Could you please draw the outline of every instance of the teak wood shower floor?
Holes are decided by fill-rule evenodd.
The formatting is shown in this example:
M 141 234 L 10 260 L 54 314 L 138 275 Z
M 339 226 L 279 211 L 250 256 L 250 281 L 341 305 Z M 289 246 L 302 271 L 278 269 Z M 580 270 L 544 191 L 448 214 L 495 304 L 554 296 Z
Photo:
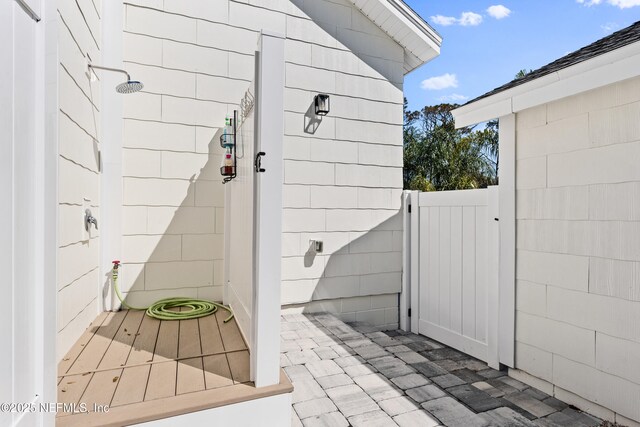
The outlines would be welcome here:
M 68 406 L 57 414 L 56 426 L 116 426 L 133 424 L 187 413 L 291 391 L 291 385 L 282 373 L 280 385 L 256 389 L 249 379 L 249 352 L 235 321 L 223 322 L 229 313 L 222 309 L 213 315 L 196 319 L 173 321 L 162 321 L 146 316 L 143 311 L 118 311 L 100 314 L 58 365 L 58 403 L 76 405 L 77 414 Z M 100 411 L 107 406 L 109 411 Z

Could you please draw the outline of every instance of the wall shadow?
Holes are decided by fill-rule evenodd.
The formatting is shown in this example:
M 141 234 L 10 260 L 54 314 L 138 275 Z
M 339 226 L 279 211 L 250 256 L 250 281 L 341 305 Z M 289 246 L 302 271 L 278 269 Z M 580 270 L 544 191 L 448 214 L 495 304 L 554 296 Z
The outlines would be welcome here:
M 214 267 L 216 258 L 204 253 L 199 257 L 194 246 L 189 259 L 184 260 L 185 237 L 200 236 L 205 239 L 207 235 L 213 236 L 218 235 L 215 215 L 205 219 L 209 223 L 203 224 L 197 220 L 203 216 L 197 210 L 207 211 L 222 207 L 224 203 L 222 177 L 219 173 L 223 150 L 220 146 L 219 140 L 222 130 L 217 128 L 211 128 L 211 135 L 208 145 L 208 158 L 205 164 L 190 177 L 181 202 L 177 206 L 155 246 L 144 259 L 133 260 L 121 259 L 119 286 L 125 298 L 126 303 L 134 307 L 145 307 L 160 299 L 168 297 L 185 297 L 210 299 L 198 294 L 198 290 L 214 285 L 215 279 Z M 97 336 L 131 346 L 130 354 L 142 351 L 149 352 L 157 358 L 170 360 L 178 358 L 178 371 L 204 371 L 207 378 L 214 378 L 221 386 L 248 381 L 249 359 L 247 350 L 246 363 L 246 377 L 238 378 L 228 370 L 221 369 L 224 363 L 207 363 L 207 356 L 185 358 L 168 347 L 157 347 L 153 338 L 138 339 L 138 333 L 145 334 L 149 332 L 134 330 L 135 340 L 131 339 L 131 331 L 122 334 L 125 322 L 121 325 L 114 324 L 110 327 L 91 327 Z M 167 275 L 178 277 L 172 289 L 149 289 L 149 277 L 146 272 L 149 263 L 167 265 Z M 170 321 L 162 323 L 174 323 L 175 327 L 160 328 L 158 337 L 175 335 L 175 344 L 177 349 L 180 334 L 180 325 L 190 325 L 192 331 L 198 331 L 203 334 L 211 330 L 211 325 L 205 327 L 203 318 L 192 320 Z M 188 277 L 188 271 L 179 263 L 192 261 L 204 265 L 211 264 L 208 280 L 198 283 L 178 281 L 183 272 Z M 119 307 L 120 303 L 113 290 L 113 278 L 110 270 L 103 279 L 101 291 L 103 299 L 110 298 L 113 307 Z M 208 354 L 206 344 L 193 334 L 188 337 L 189 341 L 188 346 L 194 354 Z M 232 321 L 224 327 L 237 330 L 233 334 L 243 340 L 236 323 Z M 218 314 L 207 317 L 214 319 L 221 313 L 226 318 L 227 313 L 220 309 Z M 120 312 L 113 322 L 121 321 Z M 132 301 L 131 293 L 135 293 L 137 298 Z M 244 361 L 236 362 L 234 366 L 242 365 Z M 147 229 L 147 233 L 140 236 L 152 236 Z M 177 271 L 170 271 L 173 264 Z M 113 327 L 118 330 L 114 337 Z M 209 243 L 216 246 L 217 240 Z M 126 280 L 122 280 L 126 275 L 130 275 Z M 170 249 L 178 244 L 176 250 Z M 154 319 L 150 322 L 160 322 Z M 149 293 L 147 297 L 142 293 Z
M 131 205 L 146 207 L 150 210 L 158 208 L 163 209 L 175 209 L 169 221 L 165 219 L 166 225 L 161 232 L 150 229 L 133 235 L 145 238 L 160 237 L 157 243 L 144 259 L 121 259 L 120 275 L 118 283 L 121 292 L 126 296 L 124 301 L 133 306 L 147 306 L 159 299 L 171 296 L 198 297 L 197 288 L 214 287 L 214 263 L 220 258 L 210 257 L 205 253 L 197 253 L 195 243 L 208 247 L 206 243 L 192 241 L 199 236 L 216 236 L 216 223 L 221 221 L 215 214 L 203 218 L 202 211 L 213 211 L 224 206 L 223 186 L 220 171 L 223 150 L 220 146 L 219 141 L 223 129 L 211 128 L 212 135 L 208 144 L 208 158 L 205 164 L 188 179 L 171 178 L 167 181 L 189 181 L 182 200 L 177 206 L 165 205 Z M 168 269 L 167 273 L 176 275 L 176 283 L 174 287 L 153 287 L 148 283 L 150 279 L 146 270 L 149 263 L 154 264 L 173 264 L 175 270 Z M 212 263 L 207 282 L 194 283 L 187 278 L 190 272 L 180 263 Z M 102 285 L 102 297 L 110 299 L 111 304 L 106 307 L 118 307 L 120 302 L 113 291 L 113 282 L 110 269 Z M 134 293 L 136 299 L 132 301 L 128 292 Z M 184 291 L 181 295 L 176 295 L 176 289 Z M 142 292 L 149 293 L 149 298 L 143 297 Z M 185 250 L 189 250 L 189 256 L 185 258 Z M 148 224 L 152 220 L 147 218 Z M 175 250 L 170 250 L 175 245 Z
M 312 279 L 316 282 L 308 302 L 286 303 L 287 308 L 301 307 L 304 314 L 318 312 L 313 303 L 320 304 L 325 301 L 327 310 L 319 311 L 330 311 L 335 299 L 394 294 L 401 293 L 402 275 L 402 231 L 403 209 L 401 205 L 390 217 L 356 238 L 338 247 L 328 248 L 332 252 L 325 255 L 314 251 L 309 247 L 303 257 L 304 268 L 311 269 L 317 261 L 325 261 L 320 278 Z M 323 240 L 323 232 L 301 234 L 313 234 L 315 240 Z M 340 232 L 328 231 L 325 234 L 335 234 Z M 395 323 L 385 320 L 385 324 Z M 341 309 L 336 315 L 341 314 Z
M 313 101 L 305 113 L 304 118 L 304 130 L 303 128 L 304 133 L 311 134 L 311 135 L 315 134 L 322 122 L 322 116 L 316 115 L 315 112 L 315 104 Z
M 351 264 L 352 274 L 344 275 L 334 273 L 344 269 L 345 259 L 350 255 L 367 265 L 367 260 L 361 261 L 369 255 L 369 264 L 384 252 L 351 252 L 353 247 L 366 246 L 368 241 L 387 232 L 391 235 L 389 255 L 402 253 L 402 243 L 394 251 L 393 232 L 402 232 L 402 205 L 395 213 L 359 237 L 352 240 L 338 248 L 326 248 L 333 251 L 329 255 L 315 253 L 310 246 L 305 248 L 305 242 L 301 242 L 303 254 L 302 264 L 305 269 L 311 269 L 321 258 L 325 264 L 320 278 L 311 280 L 317 280 L 309 302 L 287 304 L 287 307 L 299 307 L 306 305 L 302 312 L 309 312 L 308 303 L 339 298 L 372 295 L 370 289 L 378 295 L 400 292 L 401 286 L 402 262 L 401 255 L 397 261 L 388 260 L 383 267 L 389 267 L 386 271 L 377 271 L 382 267 L 379 263 L 363 273 L 357 262 Z M 326 11 L 313 2 L 298 0 L 290 0 L 297 8 L 314 21 L 314 24 L 332 38 L 347 48 L 361 61 L 398 89 L 402 91 L 402 82 L 396 82 L 397 77 L 385 60 L 363 53 L 362 38 L 351 37 L 350 33 L 358 34 L 358 32 L 349 30 L 341 31 L 335 21 L 328 22 Z M 322 116 L 316 116 L 313 101 L 304 115 L 303 132 L 313 136 L 322 124 Z M 375 274 L 388 274 L 391 280 L 397 280 L 397 284 L 377 285 Z M 354 5 L 343 5 L 358 12 Z M 358 277 L 361 281 L 356 286 L 354 277 Z M 313 234 L 320 237 L 323 233 L 306 233 L 301 234 Z M 371 23 L 372 27 L 378 28 L 375 24 Z M 326 234 L 335 233 L 327 230 Z M 391 279 L 395 275 L 398 279 Z M 337 1 L 336 6 L 341 4 Z

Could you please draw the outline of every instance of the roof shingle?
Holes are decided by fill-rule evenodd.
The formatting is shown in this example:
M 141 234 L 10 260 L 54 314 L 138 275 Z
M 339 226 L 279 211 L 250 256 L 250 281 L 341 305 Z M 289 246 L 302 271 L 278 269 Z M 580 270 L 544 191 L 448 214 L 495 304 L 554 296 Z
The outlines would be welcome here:
M 512 81 L 480 96 L 466 103 L 468 105 L 480 100 L 491 96 L 558 71 L 620 48 L 635 42 L 640 41 L 640 20 L 632 25 L 614 33 L 578 50 L 529 73 L 523 77 Z

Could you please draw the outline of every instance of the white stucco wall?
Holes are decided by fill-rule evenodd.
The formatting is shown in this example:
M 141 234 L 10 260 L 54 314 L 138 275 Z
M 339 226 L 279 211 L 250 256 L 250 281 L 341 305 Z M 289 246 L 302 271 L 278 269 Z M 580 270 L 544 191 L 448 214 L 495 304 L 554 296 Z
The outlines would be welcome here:
M 308 310 L 321 308 L 342 314 L 346 320 L 364 320 L 380 325 L 397 326 L 397 297 L 401 284 L 401 266 L 402 112 L 403 50 L 347 1 L 303 0 L 188 1 L 130 0 L 125 3 L 124 61 L 131 75 L 145 83 L 144 92 L 124 98 L 125 115 L 123 149 L 124 190 L 123 225 L 123 285 L 132 303 L 147 303 L 161 297 L 179 294 L 222 299 L 223 189 L 218 171 L 222 150 L 212 138 L 239 101 L 253 76 L 253 57 L 259 29 L 286 34 L 283 257 L 282 304 Z M 316 93 L 331 94 L 331 111 L 313 134 L 305 132 L 305 115 Z M 307 253 L 309 239 L 324 240 L 325 252 L 314 257 Z
M 637 364 L 640 359 L 640 198 L 640 77 L 520 112 L 517 116 L 517 280 L 516 367 L 544 381 L 536 383 L 560 398 L 603 417 L 627 424 L 626 417 L 640 422 L 640 371 Z
M 94 216 L 100 219 L 100 187 L 99 160 L 101 119 L 99 110 L 101 86 L 99 80 L 91 84 L 85 73 L 88 56 L 94 61 L 99 63 L 101 41 L 100 2 L 91 0 L 80 2 L 69 0 L 59 0 L 58 5 L 59 18 L 58 31 L 58 51 L 59 59 L 58 82 L 59 110 L 58 119 L 59 133 L 58 192 L 59 238 L 57 290 L 58 317 L 57 321 L 58 339 L 57 353 L 59 359 L 81 335 L 98 313 L 98 299 L 100 251 L 99 231 L 92 229 L 90 234 L 84 231 L 83 220 L 84 208 L 90 207 Z

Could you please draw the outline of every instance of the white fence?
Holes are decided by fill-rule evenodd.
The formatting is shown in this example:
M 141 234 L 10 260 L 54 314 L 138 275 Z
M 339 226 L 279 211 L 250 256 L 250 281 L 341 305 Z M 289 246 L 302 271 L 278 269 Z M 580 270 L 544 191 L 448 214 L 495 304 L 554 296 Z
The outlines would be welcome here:
M 498 277 L 499 265 L 498 186 L 485 189 L 457 191 L 412 193 L 410 199 L 412 209 L 409 234 L 410 244 L 410 281 L 411 329 L 485 361 L 493 366 L 498 367 L 498 337 L 499 333 L 498 316 L 499 292 Z

